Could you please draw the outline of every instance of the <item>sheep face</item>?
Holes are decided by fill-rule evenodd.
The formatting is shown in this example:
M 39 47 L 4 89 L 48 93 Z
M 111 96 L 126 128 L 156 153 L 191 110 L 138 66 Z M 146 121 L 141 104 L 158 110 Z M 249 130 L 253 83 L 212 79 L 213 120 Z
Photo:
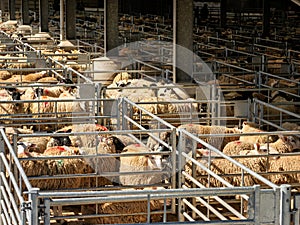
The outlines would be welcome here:
M 35 144 L 33 144 L 30 142 L 17 142 L 17 151 L 18 155 L 24 153 L 29 152 L 30 148 L 34 148 L 35 146 Z

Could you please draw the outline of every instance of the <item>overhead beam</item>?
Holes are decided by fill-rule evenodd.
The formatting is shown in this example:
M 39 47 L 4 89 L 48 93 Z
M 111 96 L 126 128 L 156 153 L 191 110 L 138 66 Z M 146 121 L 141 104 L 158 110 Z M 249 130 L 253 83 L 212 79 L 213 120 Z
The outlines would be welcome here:
M 291 0 L 292 2 L 299 6 L 300 6 L 300 0 Z

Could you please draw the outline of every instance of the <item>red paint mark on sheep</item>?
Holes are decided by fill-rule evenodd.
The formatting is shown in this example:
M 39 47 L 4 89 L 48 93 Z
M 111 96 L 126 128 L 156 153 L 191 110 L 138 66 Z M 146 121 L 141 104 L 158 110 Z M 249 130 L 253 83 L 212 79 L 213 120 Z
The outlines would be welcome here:
M 106 127 L 99 124 L 96 124 L 96 129 L 99 131 L 108 131 L 108 127 L 107 129 Z
M 197 143 L 197 148 L 203 148 L 204 147 L 201 143 Z
M 139 143 L 133 145 L 136 147 L 141 147 L 141 144 L 137 144 Z

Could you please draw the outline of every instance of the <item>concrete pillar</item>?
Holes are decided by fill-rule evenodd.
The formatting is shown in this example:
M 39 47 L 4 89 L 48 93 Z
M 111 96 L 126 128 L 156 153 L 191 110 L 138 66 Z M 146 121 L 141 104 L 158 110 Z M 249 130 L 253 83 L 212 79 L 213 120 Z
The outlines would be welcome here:
M 226 28 L 227 20 L 227 0 L 221 0 L 220 9 L 221 14 L 220 17 L 220 24 L 222 28 Z
M 64 6 L 65 1 L 64 0 L 60 0 L 60 39 L 61 41 L 66 39 L 65 34 L 65 18 L 64 20 L 65 16 L 65 4 Z
M 107 52 L 112 50 L 119 46 L 119 41 L 118 37 L 119 33 L 118 28 L 118 0 L 105 0 L 104 5 L 104 18 L 105 34 L 105 38 L 104 42 L 105 46 L 105 51 Z M 110 53 L 115 54 L 117 53 L 110 52 Z
M 263 37 L 268 37 L 270 34 L 270 18 L 271 14 L 270 9 L 270 0 L 263 0 L 263 33 Z
M 48 15 L 49 17 L 48 12 L 49 14 L 48 9 L 48 0 L 39 0 L 39 14 L 40 28 L 40 32 L 47 32 L 49 31 L 48 26 Z
M 0 8 L 2 12 L 2 16 L 3 14 L 7 9 L 4 7 L 6 6 L 5 2 L 8 2 L 4 0 L 0 0 Z
M 66 39 L 68 40 L 72 40 L 76 39 L 76 0 L 66 0 L 66 11 L 65 9 L 66 15 Z
M 15 9 L 15 0 L 9 0 L 9 20 L 16 20 Z
M 174 74 L 174 82 L 179 83 L 184 83 L 192 81 L 193 61 L 193 0 L 173 0 L 173 25 L 174 29 L 173 38 L 174 49 L 173 60 L 175 63 L 173 70 Z
M 29 0 L 22 0 L 22 19 L 23 25 L 30 25 L 29 12 Z

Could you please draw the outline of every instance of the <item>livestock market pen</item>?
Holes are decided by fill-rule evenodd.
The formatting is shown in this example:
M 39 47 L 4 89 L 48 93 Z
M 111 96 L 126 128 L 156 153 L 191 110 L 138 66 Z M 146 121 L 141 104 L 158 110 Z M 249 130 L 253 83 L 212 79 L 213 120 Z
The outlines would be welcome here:
M 53 86 L 68 88 L 75 85 L 79 90 L 80 98 L 47 100 L 42 99 L 9 101 L 1 102 L 11 104 L 34 104 L 47 105 L 53 103 L 55 110 L 50 112 L 39 111 L 35 114 L 20 113 L 16 114 L 0 114 L 4 126 L 0 130 L 1 179 L 0 206 L 1 215 L 0 224 L 29 224 L 33 225 L 46 224 L 102 224 L 119 223 L 136 224 L 273 224 L 299 224 L 299 211 L 300 201 L 296 189 L 300 184 L 286 184 L 276 185 L 266 178 L 273 172 L 267 171 L 255 171 L 244 166 L 241 161 L 255 156 L 235 156 L 229 157 L 197 136 L 175 127 L 181 123 L 200 123 L 210 125 L 216 125 L 230 119 L 234 121 L 230 126 L 241 125 L 242 119 L 258 122 L 263 128 L 265 124 L 274 129 L 282 128 L 285 116 L 289 116 L 291 122 L 299 121 L 299 115 L 282 110 L 274 105 L 256 100 L 230 101 L 224 101 L 220 96 L 239 86 L 233 84 L 227 91 L 213 85 L 202 84 L 193 95 L 196 99 L 170 101 L 134 102 L 126 98 L 108 98 L 104 95 L 110 90 L 92 81 L 81 74 L 90 74 L 98 71 L 75 71 L 72 66 L 86 69 L 90 66 L 89 61 L 94 55 L 65 53 L 55 54 L 51 52 L 43 53 L 19 41 L 15 42 L 4 36 L 6 42 L 5 50 L 18 50 L 16 54 L 24 51 L 24 58 L 2 58 L 10 65 L 17 65 L 8 69 L 12 71 L 19 70 L 22 74 L 21 79 L 30 71 L 46 71 L 55 78 L 62 79 L 68 78 L 76 82 L 72 84 L 29 84 L 21 82 L 19 88 L 49 88 Z M 146 151 L 139 153 L 99 152 L 97 148 L 92 146 L 90 154 L 82 154 L 81 149 L 75 146 L 71 155 L 25 155 L 18 157 L 18 142 L 27 139 L 88 137 L 94 140 L 108 136 L 125 136 L 138 146 L 143 145 L 152 137 L 155 143 L 163 147 L 163 151 Z M 274 75 L 245 69 L 216 61 L 216 69 L 223 68 L 226 76 L 265 94 L 267 89 L 274 92 L 274 87 L 264 86 L 259 83 L 261 76 L 266 77 L 279 78 Z M 162 156 L 161 167 L 154 170 L 126 171 L 113 170 L 103 171 L 99 162 L 112 161 L 119 162 L 126 158 L 138 155 L 149 157 Z M 148 77 L 155 83 L 157 77 L 169 78 L 173 72 L 133 59 L 134 66 L 126 71 L 134 73 L 135 78 Z M 145 109 L 145 104 L 150 105 L 169 105 L 184 106 L 189 110 L 195 106 L 197 110 L 154 115 Z M 110 130 L 102 131 L 70 131 L 47 133 L 45 128 L 55 130 L 68 125 L 96 124 L 105 125 Z M 119 178 L 126 175 L 133 176 L 138 175 L 159 177 L 159 182 L 135 185 L 121 184 Z M 84 103 L 86 112 L 58 111 L 58 104 Z M 235 111 L 239 109 L 239 102 L 247 106 L 247 114 L 234 113 L 231 118 L 221 116 L 223 110 L 231 103 Z M 11 135 L 6 134 L 10 127 L 18 128 L 34 126 L 35 132 L 30 134 L 15 133 Z M 299 135 L 299 131 L 274 131 L 259 134 L 264 135 Z M 212 167 L 219 161 L 226 167 L 236 169 L 231 173 L 224 173 Z M 265 114 L 263 106 L 277 110 L 279 116 L 271 120 Z M 27 62 L 28 58 L 35 63 L 29 68 L 21 69 L 18 65 L 23 60 Z M 220 48 L 220 52 L 248 56 L 254 55 Z M 174 91 L 181 87 L 174 85 L 168 87 L 151 87 L 157 91 L 168 89 Z M 97 46 L 86 45 L 87 51 L 94 51 L 98 55 Z M 256 82 L 242 79 L 250 73 Z M 199 145 L 206 148 L 206 155 L 197 149 Z M 220 138 L 240 134 L 222 134 Z M 188 93 L 196 86 L 185 87 Z M 170 68 L 168 64 L 161 62 L 160 66 Z M 267 155 L 261 156 L 270 160 L 274 156 Z M 4 87 L 9 87 L 12 83 L 3 82 Z M 168 140 L 160 138 L 167 132 Z M 33 165 L 45 166 L 45 171 Z M 167 58 L 169 50 L 163 46 L 163 52 L 167 52 Z M 95 168 L 90 164 L 85 162 L 96 162 Z M 109 181 L 105 184 L 100 184 L 100 180 Z M 276 174 L 282 175 L 283 171 L 275 171 Z M 142 50 L 151 50 L 147 45 Z M 148 51 L 145 57 L 152 58 Z M 288 171 L 288 173 L 299 173 L 299 171 Z M 286 154 L 293 157 L 298 153 Z M 119 69 L 112 72 L 125 72 Z M 212 138 L 218 138 L 217 133 Z M 127 89 L 118 87 L 117 90 Z
M 290 209 L 291 187 L 287 185 L 277 186 L 211 146 L 200 139 L 183 130 L 179 130 L 179 143 L 177 149 L 163 142 L 170 150 L 163 152 L 145 152 L 140 154 L 161 154 L 169 156 L 164 162 L 164 166 L 162 170 L 155 171 L 156 174 L 162 174 L 166 175 L 162 182 L 154 185 L 138 186 L 125 186 L 112 184 L 101 187 L 95 186 L 48 190 L 42 190 L 31 184 L 35 181 L 45 182 L 46 186 L 52 184 L 51 180 L 63 183 L 62 179 L 69 179 L 71 187 L 75 179 L 95 178 L 123 175 L 118 172 L 113 173 L 94 173 L 79 174 L 73 173 L 69 174 L 32 176 L 26 175 L 22 166 L 24 161 L 45 160 L 52 160 L 62 166 L 65 159 L 113 157 L 126 157 L 126 155 L 114 154 L 104 154 L 36 157 L 28 158 L 18 158 L 14 147 L 10 143 L 3 128 L 1 131 L 1 177 L 1 204 L 2 212 L 1 216 L 3 224 L 51 224 L 64 219 L 67 224 L 84 224 L 94 218 L 98 218 L 102 221 L 109 223 L 110 219 L 117 216 L 139 216 L 143 218 L 142 223 L 153 224 L 163 222 L 173 224 L 192 223 L 207 224 L 289 224 L 291 214 Z M 241 185 L 232 185 L 205 166 L 206 158 L 199 158 L 192 145 L 199 143 L 219 155 L 225 163 L 230 163 L 240 169 L 241 173 L 233 175 L 240 176 Z M 54 136 L 118 134 L 132 135 L 138 141 L 142 142 L 141 136 L 156 132 L 169 132 L 176 136 L 174 128 L 158 118 L 153 116 L 164 129 L 146 130 L 125 116 L 126 122 L 133 123 L 141 129 L 84 133 L 46 134 L 40 133 L 29 135 L 14 135 L 15 142 L 19 137 L 41 136 L 45 135 Z M 112 211 L 98 212 L 96 205 L 102 206 L 109 203 L 119 205 L 123 202 L 129 207 L 133 203 L 143 202 L 146 206 L 144 211 L 134 212 L 122 210 L 120 215 L 115 214 L 117 207 Z M 219 180 L 224 186 L 208 188 L 187 171 L 186 166 L 192 164 L 192 168 L 200 167 L 206 174 L 202 180 L 211 179 Z M 250 176 L 262 185 L 253 185 L 249 186 L 243 185 L 243 180 Z M 152 201 L 158 201 L 161 207 L 152 209 Z M 138 171 L 134 173 L 140 173 L 153 175 L 153 171 Z M 129 106 L 139 107 L 125 99 L 124 100 Z M 95 209 L 91 211 L 81 211 L 84 209 Z

